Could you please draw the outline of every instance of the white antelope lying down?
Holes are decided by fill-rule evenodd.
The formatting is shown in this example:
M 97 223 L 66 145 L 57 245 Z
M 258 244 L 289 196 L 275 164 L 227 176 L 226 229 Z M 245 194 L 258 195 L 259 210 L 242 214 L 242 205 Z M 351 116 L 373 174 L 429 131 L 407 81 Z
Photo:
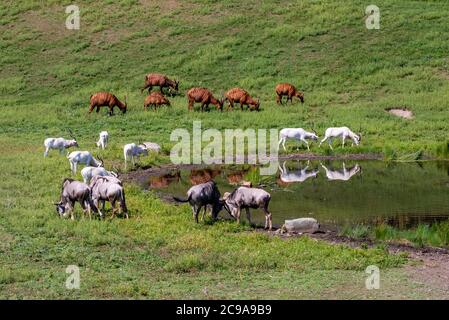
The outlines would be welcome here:
M 118 176 L 115 172 L 111 171 L 107 171 L 105 168 L 101 167 L 97 167 L 87 166 L 81 170 L 81 174 L 83 178 L 84 182 L 84 183 L 89 184 L 91 179 L 95 176 L 111 176 L 117 178 Z
M 72 173 L 76 175 L 77 168 L 77 164 L 82 163 L 80 164 L 84 164 L 87 166 L 102 167 L 103 165 L 103 160 L 99 161 L 94 158 L 89 151 L 75 151 L 70 153 L 67 157 L 70 163 Z
M 325 135 L 324 139 L 320 142 L 319 146 L 320 148 L 321 144 L 327 140 L 330 147 L 333 151 L 332 142 L 333 138 L 337 138 L 341 137 L 342 139 L 342 147 L 344 148 L 345 143 L 345 139 L 348 138 L 352 139 L 353 142 L 352 145 L 359 145 L 361 138 L 361 136 L 356 134 L 346 127 L 338 127 L 334 128 L 329 128 L 325 131 Z
M 308 132 L 301 128 L 285 128 L 280 131 L 280 139 L 278 144 L 280 145 L 282 142 L 283 149 L 286 150 L 285 145 L 286 140 L 289 139 L 293 139 L 301 141 L 305 143 L 307 147 L 308 150 L 310 150 L 309 147 L 308 139 L 314 140 L 318 140 L 318 136 L 314 133 L 312 132 Z
M 47 157 L 50 150 L 51 149 L 58 149 L 61 154 L 67 149 L 71 147 L 78 147 L 78 143 L 77 143 L 76 139 L 74 139 L 68 140 L 61 137 L 59 138 L 49 138 L 45 139 L 44 144 L 45 148 L 44 157 Z

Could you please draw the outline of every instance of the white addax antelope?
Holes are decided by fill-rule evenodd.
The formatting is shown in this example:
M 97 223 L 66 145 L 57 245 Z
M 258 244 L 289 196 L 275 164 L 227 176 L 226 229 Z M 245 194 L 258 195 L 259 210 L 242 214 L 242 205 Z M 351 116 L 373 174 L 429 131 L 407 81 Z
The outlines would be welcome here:
M 302 169 L 294 171 L 289 172 L 286 166 L 286 162 L 284 160 L 282 169 L 279 165 L 279 169 L 281 173 L 280 176 L 280 180 L 285 183 L 302 182 L 303 182 L 312 177 L 316 178 L 319 172 L 319 171 L 315 169 L 313 170 L 308 170 L 309 166 L 309 162 L 308 162 L 306 167 Z
M 341 137 L 342 139 L 342 147 L 344 148 L 345 143 L 345 139 L 348 138 L 352 139 L 353 142 L 352 145 L 359 145 L 361 139 L 361 135 L 356 134 L 348 128 L 346 127 L 336 127 L 334 128 L 330 128 L 326 129 L 324 139 L 320 142 L 319 146 L 320 148 L 321 144 L 327 140 L 330 148 L 333 150 L 332 143 L 332 139 Z
M 45 148 L 44 157 L 47 157 L 50 150 L 51 149 L 55 149 L 59 150 L 60 154 L 61 154 L 67 149 L 71 147 L 78 147 L 78 143 L 77 143 L 76 139 L 74 139 L 68 140 L 61 137 L 59 138 L 48 138 L 44 140 L 44 144 Z
M 285 145 L 286 140 L 289 139 L 293 139 L 301 141 L 305 143 L 307 147 L 308 150 L 310 150 L 309 146 L 308 139 L 314 140 L 318 140 L 318 136 L 313 132 L 308 132 L 301 128 L 285 128 L 280 131 L 280 139 L 278 144 L 280 145 L 282 142 L 283 149 L 286 150 Z
M 148 150 L 145 145 L 141 144 L 137 145 L 134 143 L 129 143 L 131 144 L 127 144 L 124 146 L 124 150 L 125 168 L 127 164 L 128 157 L 130 157 L 133 165 L 135 164 L 134 157 L 138 159 L 140 155 L 148 155 Z
M 106 147 L 108 143 L 109 137 L 109 135 L 107 131 L 101 131 L 99 135 L 99 139 L 96 143 L 97 147 L 101 147 L 104 150 Z
M 77 165 L 79 164 L 83 164 L 87 166 L 99 167 L 103 167 L 104 162 L 100 158 L 100 161 L 96 159 L 92 156 L 90 152 L 86 151 L 75 151 L 70 153 L 67 157 L 69 161 L 71 168 L 72 173 L 76 175 L 77 169 Z
M 348 169 L 347 170 L 344 161 L 343 163 L 342 170 L 333 170 L 329 169 L 321 163 L 322 168 L 325 170 L 328 180 L 335 180 L 346 181 L 350 180 L 352 176 L 356 175 L 357 173 L 361 172 L 361 167 L 357 164 L 354 166 Z

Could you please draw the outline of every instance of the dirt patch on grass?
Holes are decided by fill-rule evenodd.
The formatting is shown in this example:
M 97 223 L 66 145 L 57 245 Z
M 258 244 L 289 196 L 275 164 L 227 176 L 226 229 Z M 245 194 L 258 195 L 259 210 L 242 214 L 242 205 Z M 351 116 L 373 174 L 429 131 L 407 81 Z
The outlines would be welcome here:
M 413 119 L 414 117 L 414 113 L 405 107 L 400 107 L 396 108 L 392 107 L 394 108 L 388 108 L 384 110 L 387 111 L 387 112 L 398 117 L 400 117 L 406 119 Z
M 29 11 L 22 15 L 22 22 L 28 27 L 39 32 L 41 36 L 46 40 L 51 40 L 53 41 L 58 40 L 69 34 L 66 29 L 64 20 L 61 21 L 51 20 L 35 11 Z

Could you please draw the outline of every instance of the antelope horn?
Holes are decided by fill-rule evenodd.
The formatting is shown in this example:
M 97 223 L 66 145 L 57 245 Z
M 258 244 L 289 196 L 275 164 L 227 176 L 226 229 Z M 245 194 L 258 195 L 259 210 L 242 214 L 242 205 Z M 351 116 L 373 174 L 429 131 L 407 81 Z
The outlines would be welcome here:
M 100 167 L 103 167 L 104 165 L 104 161 L 98 154 L 97 156 L 98 160 L 101 162 Z
M 77 140 L 72 131 L 70 128 L 67 128 L 67 132 L 68 131 L 70 136 L 75 140 Z

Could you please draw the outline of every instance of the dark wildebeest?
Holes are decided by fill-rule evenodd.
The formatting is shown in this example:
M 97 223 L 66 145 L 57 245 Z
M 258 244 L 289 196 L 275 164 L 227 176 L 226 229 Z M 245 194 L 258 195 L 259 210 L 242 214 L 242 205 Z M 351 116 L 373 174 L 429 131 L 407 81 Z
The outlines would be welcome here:
M 148 88 L 148 92 L 151 93 L 152 87 L 155 86 L 159 86 L 160 90 L 160 91 L 163 95 L 163 88 L 166 87 L 170 89 L 170 88 L 176 91 L 178 91 L 179 83 L 179 81 L 175 80 L 171 80 L 165 75 L 157 73 L 151 73 L 145 76 L 145 81 L 144 86 L 141 90 L 141 92 Z
M 70 213 L 72 221 L 74 218 L 74 214 L 73 214 L 75 202 L 79 202 L 84 212 L 84 213 L 88 212 L 90 219 L 91 217 L 91 210 L 96 213 L 98 212 L 97 208 L 93 202 L 91 195 L 91 191 L 88 185 L 84 183 L 68 178 L 64 178 L 62 185 L 62 189 L 60 197 L 60 202 L 55 203 L 57 212 L 61 216 L 65 216 L 66 211 Z
M 145 98 L 144 103 L 144 110 L 146 111 L 148 107 L 149 106 L 155 110 L 160 106 L 165 105 L 170 106 L 170 102 L 164 95 L 159 92 L 153 92 Z
M 203 216 L 203 221 L 206 211 L 208 205 L 212 206 L 212 217 L 215 221 L 221 209 L 222 209 L 223 203 L 220 199 L 220 193 L 215 183 L 212 179 L 211 181 L 193 186 L 187 192 L 187 198 L 185 199 L 173 197 L 173 199 L 178 202 L 189 202 L 192 208 L 194 220 L 198 223 L 198 215 L 202 207 L 204 207 Z
M 260 103 L 259 98 L 257 101 L 252 98 L 247 91 L 244 90 L 240 88 L 234 88 L 225 93 L 225 99 L 229 102 L 227 110 L 231 108 L 233 109 L 234 107 L 234 103 L 239 103 L 240 105 L 241 110 L 243 110 L 243 106 L 245 105 L 252 111 L 254 110 L 259 111 Z
M 207 88 L 194 87 L 190 89 L 187 93 L 188 101 L 188 109 L 193 110 L 194 102 L 201 103 L 201 111 L 204 111 L 205 106 L 208 111 L 209 109 L 209 104 L 214 104 L 217 110 L 223 110 L 223 99 L 217 100 Z
M 109 201 L 111 203 L 112 211 L 112 216 L 114 217 L 117 210 L 115 206 L 117 200 L 120 204 L 120 212 L 124 214 L 126 218 L 129 218 L 125 198 L 125 194 L 123 186 L 117 182 L 118 179 L 114 177 L 98 176 L 94 176 L 91 180 L 90 187 L 92 191 L 92 199 L 97 207 L 101 217 L 103 217 L 103 213 L 99 210 L 99 203 L 102 202 L 102 209 L 104 211 L 105 201 Z
M 121 110 L 123 114 L 126 113 L 127 108 L 126 95 L 125 98 L 125 103 L 123 103 L 114 95 L 110 93 L 106 92 L 99 92 L 92 95 L 91 94 L 90 100 L 90 104 L 89 113 L 91 113 L 95 107 L 97 113 L 99 112 L 101 107 L 105 106 L 109 107 L 109 115 L 113 116 L 113 108 L 116 106 Z
M 236 189 L 231 193 L 226 192 L 223 197 L 224 203 L 224 207 L 239 223 L 240 217 L 241 209 L 245 209 L 248 221 L 251 223 L 250 217 L 250 213 L 249 208 L 255 209 L 260 208 L 264 211 L 265 215 L 265 228 L 272 229 L 272 214 L 269 212 L 268 207 L 271 197 L 269 193 L 262 189 L 256 188 L 240 187 Z
M 292 98 L 295 97 L 299 98 L 302 104 L 304 101 L 304 93 L 300 91 L 297 90 L 292 84 L 286 83 L 281 83 L 277 85 L 275 89 L 276 93 L 276 101 L 278 104 L 282 104 L 282 100 L 283 96 L 287 96 L 287 103 L 290 99 L 291 104 L 292 102 Z

